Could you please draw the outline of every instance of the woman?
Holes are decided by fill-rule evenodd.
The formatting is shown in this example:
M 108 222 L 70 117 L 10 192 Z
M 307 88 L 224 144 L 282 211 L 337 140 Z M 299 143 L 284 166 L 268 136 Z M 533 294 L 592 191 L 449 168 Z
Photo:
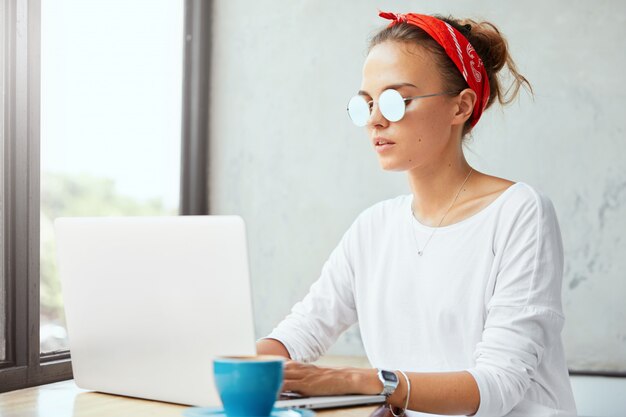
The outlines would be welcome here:
M 282 355 L 293 360 L 286 363 L 284 389 L 311 395 L 352 394 L 387 394 L 389 408 L 395 415 L 424 413 L 488 416 L 519 415 L 576 415 L 560 334 L 564 323 L 561 302 L 563 251 L 559 226 L 551 201 L 530 186 L 478 172 L 466 162 L 461 142 L 496 98 L 502 105 L 511 101 L 527 80 L 517 72 L 502 36 L 492 24 L 414 14 L 380 13 L 392 22 L 373 38 L 363 68 L 361 90 L 350 102 L 347 110 L 355 124 L 366 127 L 384 170 L 407 171 L 412 193 L 373 205 L 358 217 L 329 258 L 318 281 L 269 336 L 257 342 L 258 353 Z M 367 357 L 375 369 L 323 368 L 305 363 L 320 357 L 344 330 L 358 321 Z M 512 86 L 505 92 L 497 73 L 506 65 L 512 76 Z

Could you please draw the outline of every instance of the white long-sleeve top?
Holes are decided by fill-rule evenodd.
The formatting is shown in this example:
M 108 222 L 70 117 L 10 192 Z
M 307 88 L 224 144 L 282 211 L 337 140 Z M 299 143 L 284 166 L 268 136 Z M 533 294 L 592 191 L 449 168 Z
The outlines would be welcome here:
M 292 311 L 267 337 L 282 341 L 293 360 L 306 362 L 317 360 L 349 326 L 358 322 L 365 350 L 370 363 L 377 368 L 418 372 L 467 371 L 475 378 L 480 392 L 480 406 L 476 416 L 572 416 L 576 412 L 560 334 L 564 323 L 561 301 L 563 262 L 562 240 L 555 210 L 550 200 L 525 183 L 518 182 L 508 188 L 496 200 L 476 214 L 455 224 L 438 228 L 421 257 L 417 254 L 433 232 L 433 228 L 419 223 L 411 213 L 412 195 L 405 195 L 378 203 L 362 212 L 346 233 L 323 267 L 321 275 L 304 299 L 293 307 Z M 413 412 L 408 415 L 420 416 L 429 414 Z

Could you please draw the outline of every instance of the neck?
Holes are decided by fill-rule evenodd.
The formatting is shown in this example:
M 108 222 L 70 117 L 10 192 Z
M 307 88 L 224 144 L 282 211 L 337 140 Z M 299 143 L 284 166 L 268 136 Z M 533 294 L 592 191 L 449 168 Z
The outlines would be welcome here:
M 462 152 L 442 156 L 441 158 L 428 166 L 417 167 L 409 172 L 409 182 L 414 197 L 413 202 L 413 211 L 416 217 L 425 224 L 436 226 L 449 208 L 471 169 Z M 456 206 L 462 199 L 464 193 L 462 189 L 455 204 Z M 471 178 L 465 183 L 464 188 L 471 182 Z

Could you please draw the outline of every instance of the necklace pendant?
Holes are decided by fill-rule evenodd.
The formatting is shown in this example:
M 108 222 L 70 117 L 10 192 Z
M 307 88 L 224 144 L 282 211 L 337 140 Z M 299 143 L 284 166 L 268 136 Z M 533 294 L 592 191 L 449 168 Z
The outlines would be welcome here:
M 422 256 L 423 252 L 422 251 L 418 251 L 418 255 L 421 256 Z

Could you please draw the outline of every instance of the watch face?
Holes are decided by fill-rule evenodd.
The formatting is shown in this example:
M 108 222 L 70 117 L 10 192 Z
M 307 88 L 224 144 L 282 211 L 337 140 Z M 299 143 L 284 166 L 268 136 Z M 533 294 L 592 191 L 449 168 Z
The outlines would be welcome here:
M 398 381 L 397 375 L 393 372 L 385 370 L 383 370 L 381 371 L 383 378 L 387 381 L 389 381 L 394 383 Z

